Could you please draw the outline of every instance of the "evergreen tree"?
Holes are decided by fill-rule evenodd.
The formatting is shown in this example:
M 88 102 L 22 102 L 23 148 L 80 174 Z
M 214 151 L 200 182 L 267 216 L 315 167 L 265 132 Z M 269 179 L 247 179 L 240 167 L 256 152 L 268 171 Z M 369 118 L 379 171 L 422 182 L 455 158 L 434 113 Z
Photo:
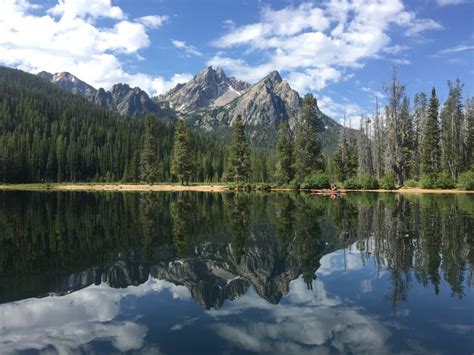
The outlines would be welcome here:
M 433 87 L 427 113 L 426 124 L 424 131 L 421 150 L 421 170 L 422 174 L 426 174 L 440 171 L 440 158 L 441 154 L 440 147 L 440 131 L 438 118 L 439 102 L 437 97 L 435 88 Z
M 400 112 L 401 130 L 400 134 L 401 136 L 401 142 L 402 158 L 404 166 L 404 179 L 410 178 L 414 169 L 415 163 L 415 155 L 414 153 L 416 149 L 415 144 L 415 135 L 412 118 L 410 113 L 409 100 L 406 96 L 403 99 Z
M 458 78 L 454 84 L 448 80 L 449 94 L 441 113 L 441 140 L 442 162 L 442 168 L 450 174 L 453 179 L 457 179 L 459 172 L 463 169 L 462 164 L 463 149 L 462 134 L 462 130 L 464 118 L 462 103 L 462 90 L 463 86 Z
M 171 174 L 177 178 L 182 184 L 188 184 L 194 172 L 193 155 L 191 141 L 191 134 L 189 128 L 184 120 L 179 120 L 175 129 L 174 144 L 173 144 L 171 168 Z M 200 178 L 204 179 L 204 175 Z
M 316 101 L 312 94 L 306 94 L 303 100 L 303 103 L 300 122 L 296 133 L 294 155 L 294 168 L 296 177 L 300 182 L 307 176 L 319 170 L 323 170 L 325 166 L 321 150 L 321 143 L 317 132 L 322 126 L 321 120 L 318 114 L 317 102 Z
M 140 164 L 140 156 L 148 151 L 151 159 L 156 158 L 152 165 L 156 168 L 156 181 L 166 181 L 171 178 L 170 170 L 174 128 L 172 124 L 156 120 L 153 137 L 149 135 L 150 129 L 145 130 L 145 124 L 148 120 L 125 117 L 100 107 L 86 100 L 79 95 L 73 95 L 36 76 L 0 66 L 0 180 L 7 182 L 74 181 L 119 181 L 136 182 L 141 180 L 142 165 L 147 159 L 145 154 Z M 206 134 L 192 131 L 191 136 L 192 147 L 195 147 L 196 163 L 201 173 L 192 177 L 198 181 L 218 181 L 222 179 L 225 150 L 224 143 Z M 150 148 L 142 152 L 144 140 Z M 214 169 L 204 170 L 202 165 L 213 166 Z M 146 130 L 148 137 L 144 139 Z
M 157 121 L 156 117 L 152 115 L 148 115 L 145 119 L 145 125 L 144 130 L 142 147 L 140 159 L 140 171 L 142 180 L 152 184 L 158 180 L 159 173 L 158 170 L 158 166 L 157 151 L 158 153 L 156 136 L 157 130 Z
M 370 138 L 369 124 L 371 123 L 370 119 L 366 116 L 362 116 L 360 123 L 360 133 L 357 141 L 358 161 L 359 165 L 358 169 L 359 175 L 369 174 L 373 174 L 373 169 L 372 150 Z
M 419 178 L 421 174 L 421 166 L 422 144 L 423 139 L 424 135 L 424 130 L 426 126 L 427 116 L 427 109 L 428 105 L 427 96 L 423 91 L 419 93 L 415 94 L 414 101 L 413 126 L 414 124 L 414 141 L 415 149 L 413 153 L 413 170 L 412 172 L 414 177 Z
M 250 176 L 250 149 L 245 134 L 245 126 L 243 123 L 240 115 L 238 115 L 232 129 L 232 141 L 229 150 L 227 166 L 227 178 L 235 183 L 248 181 Z
M 357 149 L 355 144 L 354 139 L 348 138 L 345 125 L 345 118 L 344 121 L 344 125 L 340 132 L 339 142 L 331 162 L 332 171 L 338 181 L 342 182 L 350 178 L 355 176 L 357 171 L 358 165 L 358 160 Z
M 465 120 L 463 137 L 464 145 L 464 164 L 465 170 L 472 168 L 474 168 L 474 97 L 467 100 L 465 108 Z
M 277 143 L 275 156 L 276 160 L 276 179 L 279 183 L 283 184 L 287 184 L 292 179 L 293 175 L 292 165 L 293 163 L 292 158 L 293 152 L 292 141 L 292 137 L 289 125 L 287 121 L 282 121 L 280 125 L 279 132 L 278 142 Z

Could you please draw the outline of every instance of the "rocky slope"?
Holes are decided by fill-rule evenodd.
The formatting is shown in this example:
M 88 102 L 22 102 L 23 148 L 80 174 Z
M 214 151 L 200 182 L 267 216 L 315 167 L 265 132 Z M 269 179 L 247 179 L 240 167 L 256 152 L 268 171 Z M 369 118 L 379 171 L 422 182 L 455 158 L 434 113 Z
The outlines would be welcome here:
M 97 90 L 93 87 L 69 73 L 65 72 L 53 74 L 46 72 L 42 72 L 37 75 L 59 86 L 63 89 L 74 94 L 80 95 L 93 102 L 105 108 L 116 111 L 123 115 L 138 117 L 143 116 L 148 113 L 159 113 L 160 109 L 158 104 L 151 100 L 146 92 L 137 87 L 133 88 L 126 84 L 117 84 L 109 91 L 102 89 Z
M 270 147 L 276 143 L 279 125 L 283 121 L 288 121 L 292 130 L 296 129 L 302 104 L 302 99 L 297 91 L 293 90 L 287 81 L 282 79 L 278 71 L 273 71 L 256 83 L 250 86 L 232 100 L 221 106 L 211 105 L 191 110 L 178 111 L 178 115 L 190 121 L 193 125 L 221 135 L 226 133 L 226 128 L 231 126 L 237 116 L 241 115 L 253 144 L 257 146 Z M 341 126 L 332 119 L 322 113 L 318 107 L 317 112 L 323 123 L 320 131 L 325 153 L 329 154 L 334 150 L 337 143 L 339 132 Z M 175 91 L 174 96 L 179 93 Z
M 155 100 L 164 104 L 177 111 L 182 113 L 191 112 L 197 109 L 223 106 L 241 95 L 250 85 L 235 78 L 228 78 L 221 68 L 217 68 L 207 67 L 199 73 L 191 80 L 184 84 L 179 84 L 173 89 L 164 95 L 160 95 Z
M 282 121 L 288 121 L 293 131 L 298 123 L 302 100 L 298 92 L 292 89 L 287 81 L 283 80 L 278 72 L 274 71 L 253 85 L 244 82 L 232 77 L 227 77 L 222 68 L 207 67 L 187 83 L 179 84 L 167 93 L 151 99 L 141 88 L 132 88 L 125 84 L 116 84 L 109 92 L 102 89 L 96 89 L 69 73 L 61 73 L 53 74 L 41 71 L 38 75 L 72 93 L 81 95 L 103 107 L 117 111 L 124 115 L 139 117 L 151 112 L 170 119 L 177 117 L 185 118 L 192 126 L 203 129 L 220 137 L 228 137 L 230 133 L 229 128 L 237 116 L 241 115 L 253 145 L 264 147 L 273 147 L 276 142 L 279 126 Z M 329 155 L 336 147 L 341 126 L 318 109 L 317 112 L 323 123 L 320 133 L 323 144 L 323 152 Z

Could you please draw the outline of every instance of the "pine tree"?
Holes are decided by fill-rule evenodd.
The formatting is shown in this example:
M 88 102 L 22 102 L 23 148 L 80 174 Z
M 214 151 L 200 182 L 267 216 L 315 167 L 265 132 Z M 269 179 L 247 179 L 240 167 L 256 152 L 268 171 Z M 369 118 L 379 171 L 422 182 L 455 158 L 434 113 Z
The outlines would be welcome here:
M 463 138 L 464 144 L 464 166 L 465 170 L 467 170 L 474 167 L 474 97 L 467 100 L 465 107 L 465 118 Z
M 369 124 L 371 123 L 369 117 L 363 116 L 360 122 L 360 133 L 358 137 L 357 143 L 358 157 L 358 161 L 359 165 L 358 170 L 359 175 L 369 174 L 373 174 L 373 169 L 372 150 L 370 138 Z
M 277 181 L 282 184 L 287 184 L 292 179 L 293 175 L 292 165 L 293 163 L 292 158 L 293 152 L 292 141 L 292 137 L 289 125 L 287 121 L 282 121 L 280 125 L 279 131 L 279 135 L 275 153 L 276 161 L 276 171 L 275 173 Z
M 400 124 L 401 132 L 400 131 L 401 138 L 401 142 L 402 158 L 404 166 L 404 179 L 410 178 L 414 169 L 415 162 L 414 161 L 415 157 L 414 153 L 416 149 L 415 144 L 415 135 L 412 118 L 410 113 L 409 100 L 406 96 L 403 99 L 401 107 L 400 116 L 401 126 Z
M 320 128 L 322 124 L 318 113 L 317 102 L 311 93 L 304 96 L 300 122 L 296 132 L 294 156 L 294 168 L 296 177 L 300 182 L 307 176 L 319 170 L 323 170 L 325 166 L 324 159 L 321 152 L 321 143 L 317 132 Z
M 191 140 L 191 134 L 189 128 L 184 120 L 179 120 L 175 129 L 174 142 L 172 151 L 171 174 L 177 178 L 182 184 L 188 184 L 194 172 L 193 155 Z
M 453 179 L 457 179 L 458 174 L 462 169 L 463 144 L 462 139 L 462 130 L 464 118 L 462 103 L 462 90 L 463 86 L 458 78 L 455 83 L 448 81 L 449 90 L 449 94 L 441 113 L 441 140 L 442 162 L 442 169 L 450 173 L 450 174 Z
M 424 135 L 424 130 L 426 126 L 427 114 L 427 108 L 428 104 L 427 99 L 427 95 L 423 92 L 415 94 L 414 101 L 413 126 L 414 124 L 414 141 L 415 149 L 413 153 L 413 170 L 412 172 L 414 177 L 419 178 L 421 174 L 421 166 L 422 144 L 423 139 Z
M 332 158 L 331 163 L 332 171 L 338 181 L 342 182 L 350 178 L 355 176 L 357 171 L 358 165 L 358 158 L 357 151 L 354 139 L 347 137 L 347 134 L 345 124 L 345 118 L 344 120 L 344 124 L 340 132 L 339 141 L 338 145 Z
M 250 149 L 245 134 L 245 126 L 243 123 L 240 115 L 238 115 L 232 129 L 232 141 L 229 150 L 227 165 L 227 178 L 236 183 L 248 181 L 251 173 L 250 160 Z
M 426 174 L 440 171 L 440 159 L 441 155 L 440 146 L 440 131 L 438 118 L 439 102 L 437 97 L 435 88 L 433 87 L 427 113 L 426 125 L 424 129 L 421 151 L 421 170 L 422 174 Z
M 157 121 L 156 117 L 152 115 L 148 115 L 145 119 L 144 126 L 143 140 L 140 161 L 140 172 L 142 180 L 152 184 L 158 181 L 159 172 L 158 174 L 157 143 L 156 133 L 157 129 Z

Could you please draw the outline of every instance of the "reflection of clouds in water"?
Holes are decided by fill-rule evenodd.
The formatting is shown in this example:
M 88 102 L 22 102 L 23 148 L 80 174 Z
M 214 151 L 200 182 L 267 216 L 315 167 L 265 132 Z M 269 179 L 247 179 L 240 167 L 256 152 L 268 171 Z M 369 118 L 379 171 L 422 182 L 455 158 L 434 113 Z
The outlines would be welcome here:
M 131 286 L 125 289 L 117 289 L 111 288 L 104 284 L 98 285 L 93 285 L 73 293 L 59 297 L 47 297 L 39 299 L 31 299 L 0 305 L 1 324 L 0 345 L 0 353 L 9 353 L 29 349 L 39 350 L 53 347 L 60 353 L 68 353 L 94 340 L 109 340 L 118 351 L 127 351 L 141 348 L 147 331 L 147 327 L 128 321 L 114 321 L 115 317 L 119 314 L 120 300 L 127 296 L 142 296 L 151 292 L 160 292 L 167 289 L 174 298 L 189 299 L 191 293 L 183 286 L 176 286 L 168 282 L 154 279 L 150 279 L 145 283 L 138 286 Z
M 370 293 L 373 291 L 372 280 L 365 279 L 367 280 L 361 280 L 359 284 L 359 288 L 362 293 Z
M 318 275 L 325 276 L 329 275 L 334 272 L 341 271 L 352 271 L 361 270 L 365 268 L 376 269 L 374 258 L 367 255 L 368 251 L 373 256 L 375 249 L 375 245 L 372 237 L 364 245 L 368 250 L 360 250 L 357 245 L 357 243 L 355 243 L 345 250 L 339 250 L 324 256 L 319 260 L 321 265 L 317 272 Z M 385 258 L 381 254 L 380 261 L 382 267 L 387 264 Z M 382 270 L 378 272 L 378 277 L 381 277 L 385 272 Z
M 252 290 L 233 302 L 229 302 L 220 310 L 209 311 L 210 315 L 219 318 L 224 323 L 214 327 L 216 333 L 228 341 L 246 350 L 252 351 L 274 353 L 324 353 L 332 349 L 340 352 L 371 353 L 383 353 L 388 352 L 384 345 L 391 332 L 379 322 L 362 313 L 361 309 L 343 303 L 338 297 L 327 294 L 321 281 L 317 280 L 313 282 L 313 292 L 307 289 L 302 277 L 290 282 L 290 289 L 289 294 L 285 296 L 280 304 L 273 305 L 263 300 Z M 265 318 L 257 322 L 247 322 L 242 325 L 234 325 L 226 322 L 226 317 L 254 310 L 265 310 Z

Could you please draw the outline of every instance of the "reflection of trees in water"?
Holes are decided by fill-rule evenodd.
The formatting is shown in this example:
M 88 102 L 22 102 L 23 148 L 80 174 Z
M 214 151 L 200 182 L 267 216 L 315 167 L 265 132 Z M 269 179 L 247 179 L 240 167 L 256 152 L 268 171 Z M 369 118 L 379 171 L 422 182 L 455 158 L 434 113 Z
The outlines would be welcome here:
M 296 207 L 294 211 L 295 219 L 294 229 L 296 249 L 300 267 L 303 277 L 308 289 L 312 289 L 312 285 L 313 281 L 316 277 L 316 271 L 320 266 L 320 259 L 324 254 L 326 245 L 322 239 L 322 232 L 320 224 L 322 212 L 322 206 L 317 203 L 319 199 L 306 199 L 300 196 L 296 200 Z
M 469 196 L 436 196 L 432 195 L 410 196 L 395 194 L 386 194 L 379 197 L 366 206 L 359 198 L 349 198 L 350 203 L 357 207 L 358 213 L 357 247 L 368 255 L 374 254 L 378 267 L 388 267 L 391 277 L 391 290 L 387 297 L 394 305 L 407 299 L 413 276 L 424 288 L 431 284 L 435 293 L 439 293 L 441 278 L 451 286 L 452 295 L 463 297 L 465 287 L 471 287 L 473 264 L 472 258 L 474 225 L 472 216 L 467 216 L 465 212 L 474 206 L 474 200 Z M 339 230 L 344 231 L 343 225 Z
M 251 197 L 245 193 L 231 193 L 225 198 L 224 208 L 226 212 L 226 216 L 231 233 L 231 243 L 233 252 L 238 263 L 240 263 L 241 259 L 245 252 L 246 243 L 249 236 L 250 210 L 250 205 L 249 205 Z
M 138 282 L 133 275 L 145 276 L 135 270 L 137 263 L 145 266 L 136 270 L 148 270 L 150 265 L 166 265 L 175 258 L 201 262 L 188 262 L 187 268 L 200 268 L 190 280 L 199 283 L 199 277 L 209 277 L 205 284 L 211 287 L 230 287 L 223 275 L 242 278 L 245 282 L 236 283 L 219 297 L 228 297 L 243 292 L 244 285 L 252 284 L 260 295 L 271 302 L 276 302 L 287 292 L 289 282 L 301 274 L 310 289 L 322 256 L 345 246 L 354 245 L 361 251 L 364 264 L 373 256 L 379 269 L 386 268 L 390 271 L 391 289 L 386 298 L 394 304 L 406 300 L 413 282 L 432 287 L 437 294 L 443 281 L 450 285 L 453 296 L 463 297 L 466 287 L 471 287 L 474 261 L 473 220 L 473 196 L 406 196 L 394 194 L 355 194 L 333 200 L 323 197 L 300 194 L 194 193 L 127 194 L 111 193 L 3 193 L 0 214 L 0 282 L 10 288 L 0 287 L 1 299 L 8 299 L 43 294 L 52 290 L 71 274 L 94 269 L 93 283 L 102 280 L 96 273 L 114 273 L 106 267 L 122 260 L 116 283 L 121 286 Z M 211 300 L 208 304 L 222 304 Z M 184 273 L 175 272 L 177 278 Z
M 190 211 L 192 210 L 192 206 L 183 200 L 180 195 L 176 201 L 171 202 L 170 207 L 170 211 L 172 218 L 172 239 L 176 250 L 176 254 L 178 258 L 183 258 L 188 256 L 189 251 L 190 237 L 189 224 L 188 220 Z

